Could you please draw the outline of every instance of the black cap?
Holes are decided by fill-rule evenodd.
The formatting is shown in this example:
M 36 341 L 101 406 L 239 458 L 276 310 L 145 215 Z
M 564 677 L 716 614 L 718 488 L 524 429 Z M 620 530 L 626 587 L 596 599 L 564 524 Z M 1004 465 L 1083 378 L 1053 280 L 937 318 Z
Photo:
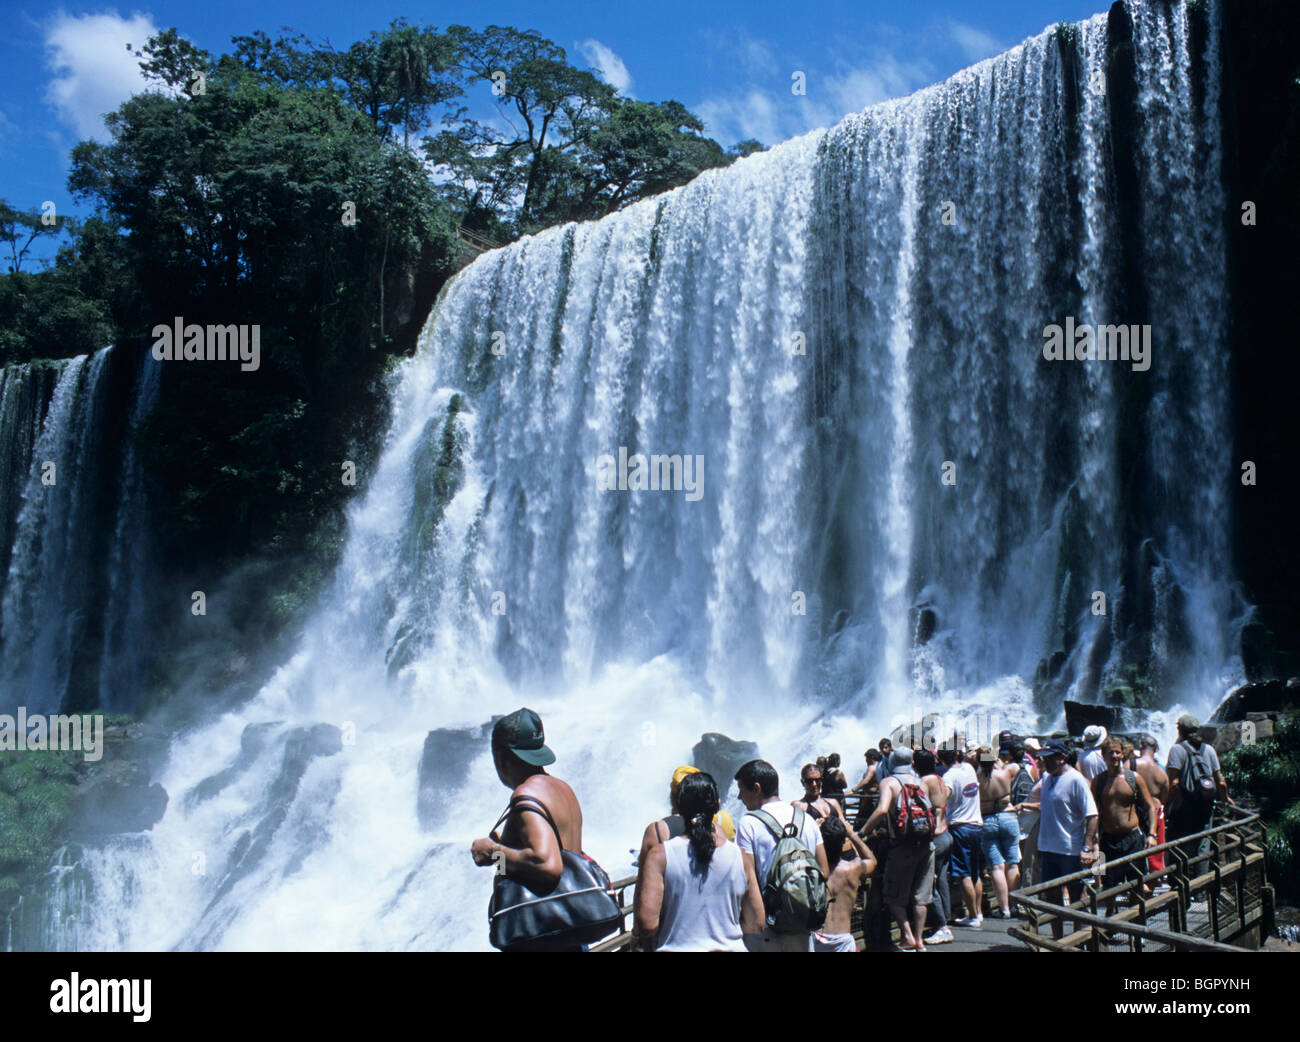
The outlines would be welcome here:
M 1058 756 L 1065 757 L 1068 755 L 1068 751 L 1064 743 L 1058 739 L 1052 739 L 1045 743 L 1042 748 L 1040 753 L 1043 757 Z
M 494 745 L 502 745 L 509 749 L 522 761 L 533 766 L 544 766 L 555 762 L 556 756 L 545 744 L 545 737 L 541 718 L 529 708 L 522 708 L 495 722 L 491 738 Z

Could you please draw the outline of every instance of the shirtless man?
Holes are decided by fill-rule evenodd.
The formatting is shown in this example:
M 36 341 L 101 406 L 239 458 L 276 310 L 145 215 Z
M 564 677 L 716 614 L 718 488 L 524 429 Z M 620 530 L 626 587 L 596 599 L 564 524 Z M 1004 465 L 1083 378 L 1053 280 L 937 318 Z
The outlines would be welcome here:
M 982 816 L 981 849 L 985 860 L 989 865 L 999 908 L 994 917 L 1004 919 L 1012 918 L 1008 894 L 1020 886 L 1020 832 L 1018 815 L 1011 808 L 1011 789 L 1015 777 L 1022 768 L 1012 760 L 1011 748 L 1004 748 L 995 760 L 991 749 L 986 746 L 979 749 L 979 768 L 978 773 L 980 804 Z
M 1170 783 L 1168 775 L 1154 756 L 1158 751 L 1158 740 L 1149 734 L 1142 737 L 1139 744 L 1139 757 L 1135 764 L 1136 771 L 1146 784 L 1149 792 L 1156 804 L 1156 818 L 1154 832 L 1157 846 L 1165 842 L 1164 806 L 1168 800 L 1170 792 Z M 1161 852 L 1148 858 L 1151 871 L 1162 871 L 1165 867 L 1165 853 Z
M 1100 850 L 1107 860 L 1103 888 L 1115 887 L 1125 879 L 1145 875 L 1145 860 L 1139 859 L 1112 870 L 1110 862 L 1155 845 L 1155 837 L 1143 823 L 1153 821 L 1155 808 L 1150 791 L 1142 775 L 1124 768 L 1125 754 L 1124 742 L 1110 735 L 1100 747 L 1107 764 L 1107 770 L 1092 780 L 1092 793 L 1100 813 Z M 1107 915 L 1113 914 L 1116 900 L 1112 898 L 1107 901 Z
M 815 764 L 806 764 L 801 771 L 801 780 L 805 790 L 803 799 L 792 801 L 794 807 L 802 810 L 813 818 L 818 824 L 832 817 L 843 819 L 843 813 L 838 802 L 829 800 L 821 795 L 822 769 Z
M 874 855 L 854 830 L 841 817 L 830 817 L 820 823 L 828 865 L 831 871 L 828 881 L 828 911 L 824 927 L 813 934 L 814 950 L 820 952 L 857 952 L 856 942 L 851 931 L 851 916 L 862 884 L 874 871 L 877 865 Z
M 556 761 L 553 752 L 546 746 L 542 722 L 536 713 L 525 707 L 497 721 L 492 731 L 492 752 L 499 779 L 512 790 L 511 809 L 501 829 L 472 842 L 471 853 L 478 866 L 494 865 L 541 897 L 549 893 L 558 885 L 563 871 L 562 850 L 582 852 L 582 815 L 578 800 L 567 783 L 546 773 L 543 767 Z M 574 945 L 560 945 L 574 950 Z

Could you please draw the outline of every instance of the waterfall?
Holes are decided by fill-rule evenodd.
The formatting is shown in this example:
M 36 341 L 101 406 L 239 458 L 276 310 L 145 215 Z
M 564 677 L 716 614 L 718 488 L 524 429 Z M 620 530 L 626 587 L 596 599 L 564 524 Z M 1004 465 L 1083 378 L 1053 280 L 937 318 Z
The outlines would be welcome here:
M 366 495 L 353 506 L 344 560 L 295 652 L 253 700 L 176 736 L 161 782 L 173 798 L 153 831 L 85 848 L 94 900 L 55 943 L 85 949 L 484 949 L 490 874 L 470 864 L 469 841 L 487 831 L 505 799 L 484 743 L 465 735 L 462 762 L 439 762 L 439 820 L 422 828 L 416 812 L 422 745 L 430 729 L 477 731 L 493 714 L 533 706 L 585 811 L 584 846 L 618 876 L 645 823 L 663 813 L 668 777 L 706 730 L 755 740 L 791 784 L 801 762 L 834 746 L 853 753 L 899 718 L 982 707 L 1012 729 L 1054 717 L 1062 693 L 1094 694 L 1135 659 L 1154 660 L 1166 700 L 1209 706 L 1232 659 L 1224 483 L 1229 472 L 1216 4 L 1131 3 L 1125 11 L 1049 31 L 909 98 L 884 103 L 594 223 L 556 227 L 481 257 L 445 287 L 415 355 L 393 376 L 392 421 Z M 1152 363 L 1044 360 L 1044 329 L 1064 322 L 1152 326 Z M 693 462 L 697 490 L 607 490 L 638 454 Z M 55 392 L 47 428 L 66 409 L 71 362 Z M 657 458 L 656 480 L 685 474 Z
M 9 569 L 0 606 L 0 641 L 4 649 L 3 676 L 8 703 L 25 704 L 32 713 L 57 712 L 70 685 L 84 635 L 100 518 L 94 488 L 99 477 L 94 466 L 105 422 L 102 380 L 109 351 L 107 347 L 91 356 L 79 356 L 63 363 L 46 415 L 33 448 L 13 538 Z
M 123 713 L 135 707 L 148 686 L 144 650 L 156 640 L 150 629 L 154 599 L 151 583 L 155 576 L 151 542 L 147 537 L 152 524 L 144 465 L 136 439 L 131 435 L 126 446 L 118 485 L 117 514 L 108 559 L 103 647 L 98 672 L 98 704 L 104 710 Z M 147 352 L 142 359 L 127 430 L 133 435 L 156 407 L 161 380 L 161 365 Z
M 0 576 L 7 574 L 15 529 L 32 462 L 32 456 L 57 379 L 62 364 L 23 363 L 0 368 L 0 442 L 5 448 L 0 454 L 0 492 L 4 495 L 0 505 Z
M 72 707 L 123 710 L 135 705 L 153 637 L 144 628 L 153 574 L 149 548 L 151 523 L 142 466 L 133 438 L 122 436 L 142 422 L 157 401 L 157 366 L 148 358 L 128 384 L 114 376 L 113 369 L 130 363 L 120 349 L 106 348 L 92 355 L 7 366 L 0 373 L 0 432 L 7 448 L 0 463 L 0 487 L 6 492 L 0 520 L 0 710 L 8 713 L 21 704 L 33 713 L 51 713 Z M 127 432 L 123 432 L 118 399 L 124 390 L 130 405 Z

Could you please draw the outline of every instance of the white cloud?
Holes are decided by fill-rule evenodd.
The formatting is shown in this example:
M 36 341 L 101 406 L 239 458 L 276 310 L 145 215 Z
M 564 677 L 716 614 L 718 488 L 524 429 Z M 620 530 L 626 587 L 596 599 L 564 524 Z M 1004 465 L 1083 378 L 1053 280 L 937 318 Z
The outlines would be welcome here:
M 622 58 L 610 48 L 594 38 L 589 38 L 576 45 L 578 50 L 587 60 L 600 78 L 624 95 L 629 95 L 633 80 Z
M 904 96 L 926 85 L 932 78 L 932 69 L 922 62 L 903 62 L 890 55 L 884 55 L 863 67 L 841 67 L 826 81 L 825 90 L 835 121 L 881 101 Z
M 738 37 L 732 42 L 741 66 L 750 76 L 764 75 L 769 74 L 778 69 L 778 61 L 771 47 L 765 42 L 749 34 L 741 28 Z
M 949 19 L 945 26 L 946 33 L 966 60 L 973 63 L 1001 52 L 1005 48 L 996 38 L 983 31 L 954 19 Z
M 704 123 L 707 134 L 725 147 L 742 140 L 756 139 L 768 146 L 796 135 L 804 129 L 802 107 L 798 104 L 802 99 L 795 97 L 779 102 L 768 91 L 751 89 L 742 94 L 710 98 L 694 106 L 694 110 Z
M 881 101 L 905 95 L 931 82 L 932 70 L 923 63 L 902 62 L 889 55 L 884 55 L 862 66 L 838 65 L 828 76 L 820 77 L 810 69 L 804 97 L 787 91 L 775 92 L 751 87 L 726 96 L 713 96 L 693 107 L 705 124 L 707 134 L 725 146 L 752 137 L 769 146 L 814 129 L 832 126 L 848 115 Z
M 130 96 L 144 89 L 145 83 L 136 58 L 127 49 L 127 43 L 139 48 L 158 30 L 149 16 L 137 12 L 127 19 L 113 12 L 73 16 L 61 10 L 47 26 L 45 37 L 48 65 L 54 75 L 47 88 L 46 98 L 64 122 L 82 138 L 108 139 L 101 117 L 115 109 Z

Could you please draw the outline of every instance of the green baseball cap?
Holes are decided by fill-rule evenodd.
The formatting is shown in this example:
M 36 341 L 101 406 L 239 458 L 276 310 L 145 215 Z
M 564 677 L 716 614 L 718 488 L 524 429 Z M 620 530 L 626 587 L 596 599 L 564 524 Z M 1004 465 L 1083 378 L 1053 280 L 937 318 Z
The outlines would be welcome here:
M 497 721 L 493 727 L 492 740 L 494 745 L 502 745 L 511 750 L 519 759 L 532 766 L 544 766 L 555 762 L 556 756 L 545 744 L 544 729 L 540 718 L 532 709 L 522 708 Z

